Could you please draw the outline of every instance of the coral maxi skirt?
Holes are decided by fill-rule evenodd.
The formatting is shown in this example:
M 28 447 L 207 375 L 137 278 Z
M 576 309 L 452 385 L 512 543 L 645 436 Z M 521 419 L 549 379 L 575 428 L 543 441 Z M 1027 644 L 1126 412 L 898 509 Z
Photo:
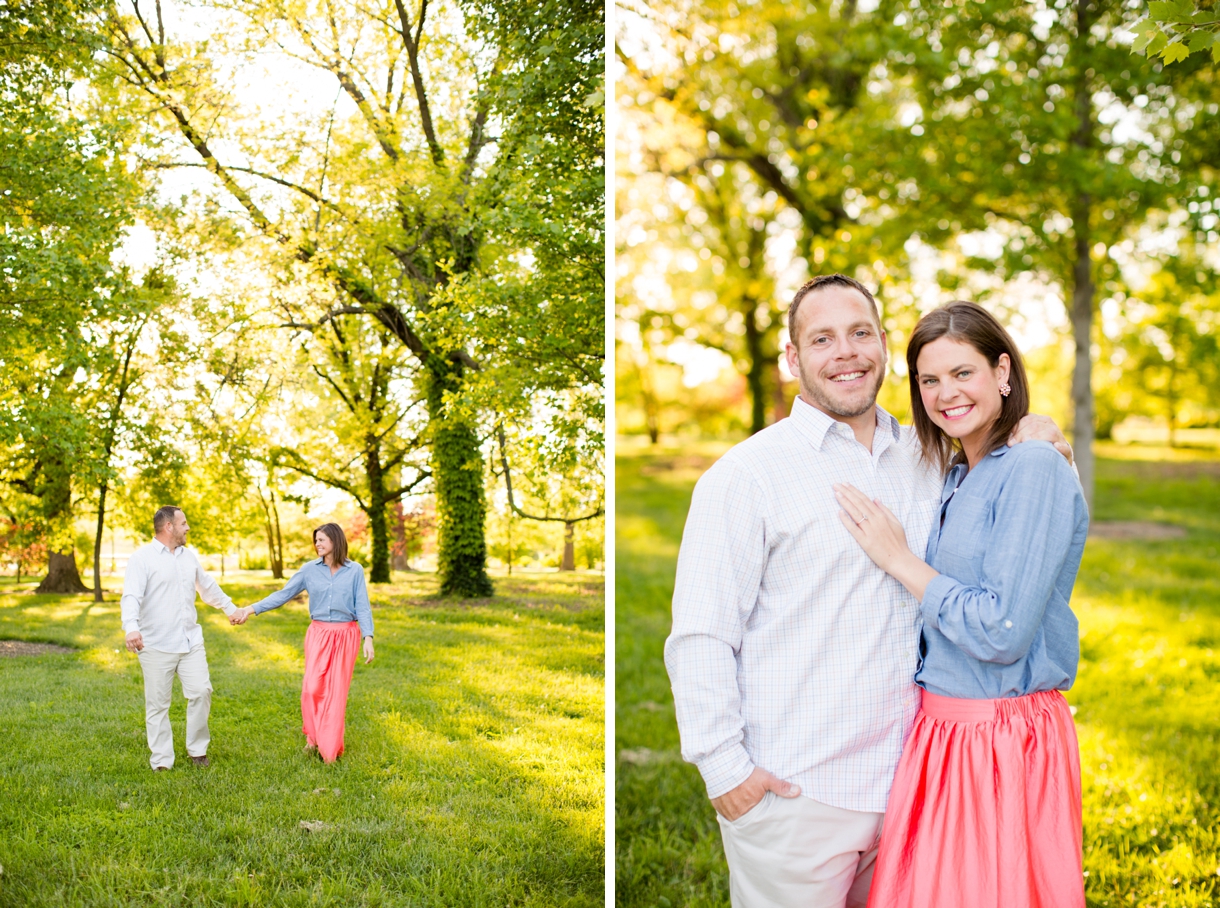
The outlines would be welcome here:
M 993 700 L 970 700 L 943 697 L 924 691 L 921 708 L 902 755 L 887 807 L 868 908 L 1081 908 L 1085 905 L 1082 866 L 1082 808 L 1079 752 L 1071 712 L 1062 694 L 1056 690 Z
M 305 670 L 301 699 L 303 728 L 308 744 L 317 746 L 320 755 L 326 763 L 334 761 L 344 750 L 345 711 L 355 664 L 361 641 L 358 622 L 332 622 L 312 621 L 307 631 L 304 644 Z

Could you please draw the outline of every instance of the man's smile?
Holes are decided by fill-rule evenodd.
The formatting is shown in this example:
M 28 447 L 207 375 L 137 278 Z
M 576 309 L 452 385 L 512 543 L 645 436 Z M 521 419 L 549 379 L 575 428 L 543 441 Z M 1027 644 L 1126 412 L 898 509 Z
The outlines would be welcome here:
M 851 382 L 863 377 L 866 373 L 862 370 L 842 373 L 830 377 L 830 380 L 839 383 Z

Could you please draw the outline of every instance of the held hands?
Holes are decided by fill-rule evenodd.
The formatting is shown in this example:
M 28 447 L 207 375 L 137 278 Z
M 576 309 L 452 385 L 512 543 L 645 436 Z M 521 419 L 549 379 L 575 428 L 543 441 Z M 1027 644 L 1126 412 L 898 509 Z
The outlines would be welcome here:
M 902 524 L 891 511 L 879 502 L 872 501 L 852 485 L 835 483 L 834 487 L 836 500 L 843 509 L 839 514 L 840 520 L 876 565 L 888 573 L 894 574 L 893 568 L 905 557 L 911 556 Z
M 764 769 L 756 767 L 746 781 L 711 802 L 717 813 L 731 821 L 736 820 L 760 803 L 768 790 L 772 791 L 781 797 L 794 798 L 800 794 L 800 787 L 780 779 Z
M 374 658 L 374 652 L 373 637 L 364 637 L 362 649 L 366 665 L 372 662 Z
M 1067 460 L 1069 464 L 1074 464 L 1074 456 L 1072 448 L 1055 422 L 1049 417 L 1036 414 L 1027 414 L 1020 421 L 1007 440 L 1007 445 L 1010 447 L 1023 442 L 1037 440 L 1050 442 Z
M 132 632 L 126 635 L 125 642 L 126 647 L 130 652 L 139 653 L 144 648 L 144 644 L 141 632 Z
M 252 606 L 246 606 L 248 607 L 238 608 L 230 615 L 229 620 L 231 625 L 235 626 L 244 624 L 254 614 L 254 610 Z

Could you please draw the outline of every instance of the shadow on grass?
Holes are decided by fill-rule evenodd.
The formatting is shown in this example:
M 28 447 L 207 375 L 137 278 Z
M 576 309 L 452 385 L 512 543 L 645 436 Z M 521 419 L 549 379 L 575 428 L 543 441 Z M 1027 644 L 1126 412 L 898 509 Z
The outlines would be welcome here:
M 477 905 L 592 905 L 603 903 L 603 807 L 602 700 L 598 637 L 577 626 L 493 600 L 473 611 L 401 605 L 392 596 L 377 611 L 378 653 L 374 664 L 356 669 L 347 716 L 347 753 L 330 767 L 301 753 L 299 690 L 307 610 L 298 603 L 231 629 L 221 613 L 201 610 L 214 688 L 210 770 L 200 771 L 182 761 L 168 774 L 149 773 L 143 733 L 142 681 L 136 659 L 110 645 L 122 640 L 116 616 L 90 616 L 71 636 L 89 650 L 54 667 L 30 664 L 15 672 L 0 672 L 0 723 L 12 739 L 0 758 L 0 862 L 0 905 Z M 84 603 L 46 603 L 33 615 L 0 597 L 0 628 L 18 623 L 43 634 Z M 184 707 L 177 691 L 171 714 L 180 747 Z M 250 601 L 264 590 L 234 589 L 238 601 Z M 581 602 L 583 612 L 595 612 L 601 604 Z

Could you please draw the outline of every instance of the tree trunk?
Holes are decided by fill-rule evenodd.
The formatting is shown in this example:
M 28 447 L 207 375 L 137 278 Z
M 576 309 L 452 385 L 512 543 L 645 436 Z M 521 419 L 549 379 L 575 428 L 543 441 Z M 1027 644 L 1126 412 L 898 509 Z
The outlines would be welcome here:
M 1177 447 L 1177 421 L 1176 417 L 1177 409 L 1176 384 L 1177 374 L 1177 350 L 1174 349 L 1174 358 L 1170 361 L 1167 393 L 1168 415 L 1168 439 L 1170 448 Z
M 749 361 L 746 377 L 751 403 L 751 424 L 750 433 L 754 434 L 766 427 L 766 406 L 765 375 L 768 364 L 763 349 L 763 331 L 758 323 L 757 304 L 751 300 L 744 300 L 743 312 L 745 328 L 746 351 Z
M 564 525 L 564 543 L 562 559 L 560 571 L 575 571 L 574 542 L 574 523 L 570 521 L 566 521 Z
M 82 593 L 91 591 L 82 582 L 76 563 L 74 550 L 69 549 L 66 553 L 49 552 L 48 561 L 48 573 L 36 589 L 34 593 Z
M 1074 263 L 1071 320 L 1075 345 L 1075 359 L 1072 378 L 1073 426 L 1073 445 L 1076 465 L 1088 508 L 1092 512 L 1094 488 L 1094 399 L 1091 384 L 1092 359 L 1091 340 L 1095 290 L 1091 270 L 1091 197 L 1087 192 L 1077 191 L 1072 207 L 1075 259 Z M 1075 88 L 1077 127 L 1072 139 L 1083 165 L 1093 143 L 1092 101 L 1086 62 L 1092 20 L 1089 0 L 1078 0 L 1076 12 L 1077 27 L 1073 50 L 1078 72 Z
M 93 569 L 95 586 L 94 587 L 94 602 L 100 603 L 104 601 L 101 580 L 101 567 L 100 567 L 104 528 L 105 507 L 108 488 L 108 484 L 104 481 L 99 488 L 99 498 L 96 531 L 94 543 L 94 564 Z
M 273 489 L 269 485 L 268 490 L 269 501 L 263 498 L 261 490 L 259 490 L 260 502 L 263 506 L 265 517 L 265 532 L 267 537 L 269 566 L 272 571 L 274 579 L 283 579 L 283 549 L 279 518 Z
M 1087 221 L 1088 215 L 1088 197 L 1082 195 L 1073 219 L 1076 226 L 1076 255 L 1071 320 L 1075 345 L 1075 359 L 1072 377 L 1073 425 L 1073 445 L 1075 460 L 1087 505 L 1092 513 L 1094 483 L 1093 430 L 1094 420 L 1094 402 L 1091 381 L 1092 360 L 1091 337 L 1094 289 L 1092 280 Z
M 655 446 L 659 441 L 659 403 L 652 387 L 651 366 L 651 355 L 645 350 L 643 364 L 637 357 L 633 357 L 640 383 L 642 401 L 645 417 L 646 430 L 651 444 Z
M 444 399 L 446 390 L 452 393 L 460 391 L 460 373 L 456 365 L 430 355 L 428 362 L 428 406 L 432 429 L 431 465 L 436 498 L 438 547 L 438 567 L 441 595 L 469 598 L 491 596 L 494 590 L 486 569 L 486 552 L 484 530 L 486 504 L 483 483 L 484 468 L 477 433 L 472 425 L 449 411 Z
M 366 450 L 365 467 L 369 490 L 369 508 L 366 512 L 369 522 L 372 540 L 370 583 L 387 583 L 391 581 L 389 556 L 388 503 L 386 499 L 385 476 L 380 463 L 379 444 L 375 436 L 370 435 L 366 440 Z

